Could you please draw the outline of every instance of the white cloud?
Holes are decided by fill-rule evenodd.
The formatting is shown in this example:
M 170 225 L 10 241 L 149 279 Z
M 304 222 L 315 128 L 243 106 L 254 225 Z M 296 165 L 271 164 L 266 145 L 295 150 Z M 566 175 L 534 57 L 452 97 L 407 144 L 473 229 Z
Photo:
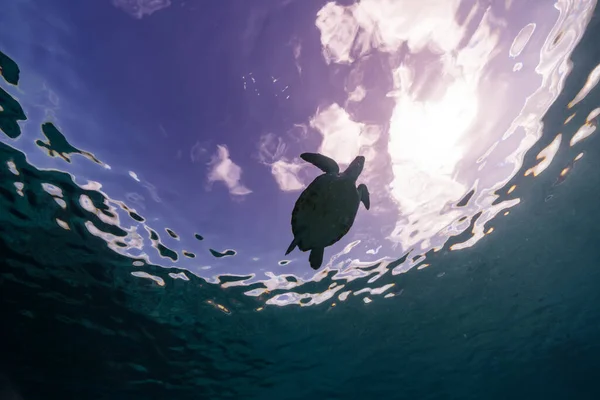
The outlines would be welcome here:
M 316 26 L 321 31 L 321 40 L 323 47 L 323 55 L 327 63 L 349 63 L 354 60 L 350 55 L 353 41 L 358 32 L 358 25 L 349 8 L 338 5 L 334 2 L 329 2 L 317 14 Z
M 266 164 L 269 164 L 283 157 L 286 149 L 286 146 L 281 137 L 277 137 L 271 133 L 266 134 L 262 135 L 259 141 L 259 154 L 258 154 L 260 161 Z
M 468 188 L 455 180 L 456 165 L 463 159 L 466 149 L 465 139 L 479 111 L 478 85 L 486 65 L 493 56 L 498 39 L 483 20 L 466 49 L 458 50 L 465 33 L 464 27 L 458 24 L 455 17 L 461 0 L 422 0 L 417 2 L 409 0 L 362 0 L 346 8 L 331 2 L 320 11 L 316 24 L 321 31 L 324 58 L 327 62 L 348 63 L 354 61 L 353 57 L 374 49 L 382 52 L 395 53 L 405 44 L 413 55 L 426 50 L 439 55 L 440 70 L 430 65 L 421 66 L 405 59 L 390 69 L 394 82 L 393 92 L 389 94 L 396 102 L 389 124 L 388 152 L 391 163 L 392 180 L 389 184 L 390 193 L 404 216 L 388 238 L 408 246 L 428 240 L 451 222 L 457 216 L 453 213 L 439 213 L 448 202 L 458 200 Z M 366 125 L 352 120 L 344 109 L 336 104 L 319 113 L 310 124 L 324 135 L 320 151 L 343 163 L 349 163 L 362 147 L 374 144 L 381 134 L 377 127 L 372 127 L 370 136 Z M 430 89 L 435 96 L 420 97 L 423 89 Z M 362 97 L 350 91 L 349 100 Z M 412 229 L 404 228 L 418 222 Z
M 371 146 L 379 139 L 380 133 L 379 127 L 354 121 L 350 116 L 347 111 L 337 104 L 333 104 L 317 113 L 310 121 L 310 126 L 319 131 L 323 135 L 323 140 L 318 152 L 332 158 L 342 165 L 348 165 L 360 153 L 362 146 Z
M 363 0 L 350 6 L 341 6 L 334 2 L 327 3 L 317 14 L 316 25 L 320 32 L 324 58 L 327 63 L 352 63 L 356 57 L 364 54 L 373 48 L 386 52 L 395 53 L 405 42 L 411 52 L 418 52 L 427 47 L 437 52 L 449 52 L 457 47 L 463 35 L 463 30 L 453 18 L 462 0 Z
M 289 162 L 280 159 L 271 165 L 271 171 L 281 190 L 286 191 L 297 191 L 302 190 L 305 186 L 298 177 L 299 171 L 305 167 L 299 163 Z
M 371 46 L 382 51 L 394 53 L 399 50 L 400 46 L 406 43 L 410 51 L 414 53 L 421 51 L 426 48 L 439 52 L 448 52 L 454 50 L 458 45 L 463 35 L 463 28 L 456 22 L 455 15 L 462 0 L 418 0 L 363 0 L 351 7 L 354 18 L 369 37 Z
M 148 16 L 157 11 L 165 8 L 171 6 L 171 0 L 112 0 L 112 4 L 116 7 L 124 11 L 136 19 L 140 19 L 147 15 Z
M 193 146 L 190 151 L 190 158 L 193 163 L 196 163 L 202 161 L 202 159 L 206 157 L 208 152 L 207 150 L 200 141 L 197 141 Z M 203 144 L 206 145 L 206 143 Z
M 270 133 L 262 136 L 259 143 L 259 159 L 264 164 L 270 166 L 271 172 L 279 187 L 283 191 L 298 191 L 303 189 L 305 185 L 298 176 L 299 172 L 306 166 L 304 162 L 299 160 L 287 161 L 283 155 L 286 149 L 286 145 L 281 138 Z
M 564 64 L 576 41 L 548 48 L 557 34 L 574 28 L 574 34 L 565 37 L 579 37 L 586 27 L 576 21 L 585 21 L 593 11 L 594 0 L 574 2 L 559 0 L 554 7 L 540 4 L 519 19 L 535 18 L 538 22 L 527 24 L 514 41 L 505 40 L 515 27 L 509 26 L 510 14 L 477 2 L 470 8 L 461 0 L 359 0 L 347 7 L 330 1 L 318 13 L 315 23 L 320 32 L 323 57 L 327 63 L 351 64 L 347 83 L 348 102 L 362 100 L 369 88 L 362 79 L 366 67 L 361 56 L 368 53 L 378 53 L 390 62 L 389 71 L 393 79 L 393 90 L 388 94 L 395 102 L 390 120 L 380 124 L 388 133 L 387 148 L 375 143 L 380 134 L 377 126 L 372 127 L 372 141 L 363 137 L 367 128 L 361 121 L 353 120 L 343 108 L 335 104 L 317 113 L 310 125 L 324 135 L 320 151 L 341 163 L 348 163 L 359 152 L 368 154 L 366 167 L 374 169 L 362 177 L 370 185 L 385 184 L 401 218 L 388 239 L 408 247 L 419 244 L 424 250 L 445 240 L 439 233 L 459 215 L 447 206 L 459 200 L 473 184 L 480 187 L 468 211 L 471 215 L 490 206 L 495 188 L 502 187 L 519 168 L 524 153 L 541 134 L 541 118 L 557 95 L 568 69 Z M 536 33 L 548 36 L 543 49 L 526 46 L 535 26 Z M 505 66 L 508 53 L 521 58 L 521 70 L 517 76 Z M 489 148 L 492 155 L 487 170 L 482 163 L 477 167 L 474 161 Z M 598 68 L 590 77 L 587 88 L 598 82 Z M 461 22 L 457 15 L 461 7 L 467 17 Z M 540 60 L 539 65 L 528 65 L 529 60 Z M 524 86 L 523 74 L 531 77 Z M 493 168 L 494 163 L 510 167 Z M 551 31 L 558 10 L 560 15 Z M 489 221 L 491 211 L 484 215 Z
M 352 91 L 349 94 L 348 100 L 354 102 L 358 102 L 362 101 L 365 97 L 366 96 L 366 92 L 364 86 L 360 85 L 359 85 Z
M 225 145 L 217 145 L 217 152 L 210 164 L 211 168 L 208 175 L 209 184 L 216 181 L 222 181 L 228 187 L 230 194 L 240 196 L 246 195 L 253 192 L 240 183 L 241 177 L 242 169 L 229 158 L 229 151 Z

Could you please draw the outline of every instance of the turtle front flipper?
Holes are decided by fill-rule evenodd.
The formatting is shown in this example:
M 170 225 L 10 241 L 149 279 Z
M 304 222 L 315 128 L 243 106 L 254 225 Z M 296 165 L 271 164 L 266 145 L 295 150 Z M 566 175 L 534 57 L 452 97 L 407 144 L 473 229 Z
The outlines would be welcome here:
M 364 184 L 360 184 L 357 188 L 360 198 L 361 201 L 364 205 L 367 210 L 369 210 L 370 206 L 370 195 L 367 186 Z
M 339 167 L 335 160 L 321 154 L 315 153 L 302 153 L 300 156 L 303 160 L 310 163 L 314 165 L 326 173 L 335 174 L 339 174 Z
M 314 248 L 316 249 L 312 249 L 309 258 L 310 265 L 312 269 L 317 270 L 321 267 L 323 260 L 324 252 L 324 248 Z

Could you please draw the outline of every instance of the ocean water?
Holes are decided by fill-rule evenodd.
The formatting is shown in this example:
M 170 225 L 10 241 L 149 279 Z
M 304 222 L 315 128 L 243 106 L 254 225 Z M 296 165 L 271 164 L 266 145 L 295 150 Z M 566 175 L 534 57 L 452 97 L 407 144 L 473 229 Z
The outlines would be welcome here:
M 22 0 L 0 4 L 0 399 L 600 399 L 600 361 L 600 146 L 596 132 L 599 114 L 600 20 L 595 1 L 522 2 L 419 1 L 302 2 L 298 1 L 224 2 L 208 6 L 202 1 L 100 1 L 88 4 L 64 0 L 40 2 Z M 367 166 L 360 178 L 370 186 L 372 210 L 361 209 L 351 233 L 327 251 L 322 270 L 312 271 L 303 252 L 282 256 L 291 239 L 289 216 L 300 191 L 318 174 L 297 160 L 301 151 L 321 151 L 345 166 L 357 153 L 367 156 Z

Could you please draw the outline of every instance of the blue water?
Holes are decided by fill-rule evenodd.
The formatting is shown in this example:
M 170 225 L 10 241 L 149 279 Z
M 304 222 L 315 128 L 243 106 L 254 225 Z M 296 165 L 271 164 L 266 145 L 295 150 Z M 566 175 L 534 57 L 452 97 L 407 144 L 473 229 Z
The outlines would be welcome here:
M 597 1 L 513 2 L 363 0 L 337 3 L 290 1 L 233 2 L 107 0 L 92 2 L 20 0 L 0 3 L 1 97 L 0 130 L 0 399 L 301 399 L 375 398 L 414 399 L 598 399 L 600 391 L 594 380 L 600 370 L 600 253 L 594 244 L 599 234 L 600 149 L 595 131 L 600 113 L 598 23 Z M 305 252 L 283 255 L 291 240 L 290 215 L 296 198 L 320 171 L 298 158 L 305 151 L 326 153 L 344 167 L 359 153 L 368 160 L 359 182 L 369 185 L 371 210 L 361 209 L 349 234 L 326 250 L 323 269 L 312 271 Z

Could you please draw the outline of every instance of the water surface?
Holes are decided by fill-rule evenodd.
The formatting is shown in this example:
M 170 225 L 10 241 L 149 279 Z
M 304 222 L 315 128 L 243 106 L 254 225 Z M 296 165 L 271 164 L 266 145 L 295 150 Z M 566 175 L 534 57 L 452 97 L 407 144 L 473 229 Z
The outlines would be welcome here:
M 598 369 L 598 316 L 597 188 L 598 54 L 596 2 L 460 2 L 363 0 L 353 3 L 274 1 L 206 5 L 200 2 L 152 1 L 141 8 L 129 0 L 83 4 L 54 0 L 41 4 L 25 1 L 2 5 L 0 40 L 2 74 L 0 111 L 2 306 L 3 385 L 24 398 L 342 398 L 389 396 L 393 398 L 597 398 L 590 376 Z M 368 159 L 360 179 L 371 189 L 371 211 L 361 210 L 351 233 L 327 250 L 323 270 L 313 273 L 303 252 L 282 256 L 291 239 L 289 216 L 298 194 L 319 172 L 298 158 L 302 151 L 319 151 L 336 159 L 343 168 L 359 153 Z

